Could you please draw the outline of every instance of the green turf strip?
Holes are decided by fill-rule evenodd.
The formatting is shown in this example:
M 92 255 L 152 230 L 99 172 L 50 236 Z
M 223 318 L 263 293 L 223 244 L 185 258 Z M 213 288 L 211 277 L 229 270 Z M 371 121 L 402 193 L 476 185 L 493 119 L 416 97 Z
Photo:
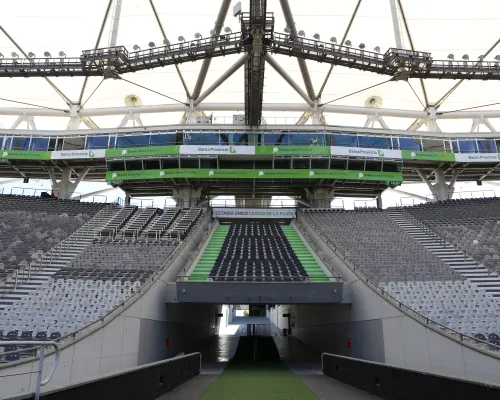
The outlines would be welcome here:
M 202 395 L 198 400 L 317 400 L 318 398 L 305 384 L 284 365 L 280 362 L 278 353 L 272 338 L 258 337 L 258 348 L 257 362 L 253 364 L 253 337 L 241 337 L 235 356 L 229 363 L 224 371 Z

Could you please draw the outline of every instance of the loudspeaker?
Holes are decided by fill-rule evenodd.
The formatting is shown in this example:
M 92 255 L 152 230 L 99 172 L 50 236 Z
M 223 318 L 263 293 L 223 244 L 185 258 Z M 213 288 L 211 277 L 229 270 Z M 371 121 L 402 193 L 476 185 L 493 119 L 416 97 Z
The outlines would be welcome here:
M 23 183 L 29 183 L 29 178 L 24 178 L 23 181 Z

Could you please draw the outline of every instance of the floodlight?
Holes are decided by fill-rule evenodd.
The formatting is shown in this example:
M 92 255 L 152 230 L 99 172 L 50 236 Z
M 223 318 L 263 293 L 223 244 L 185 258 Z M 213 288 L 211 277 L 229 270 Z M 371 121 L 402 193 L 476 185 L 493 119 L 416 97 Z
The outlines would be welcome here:
M 202 37 L 202 36 L 198 31 L 197 34 L 196 32 L 194 36 L 195 38 L 196 39 L 201 39 Z
M 12 58 L 18 58 L 19 56 L 16 52 L 12 52 L 11 54 Z
M 240 15 L 241 15 L 242 11 L 242 7 L 241 2 L 242 1 L 237 2 L 233 8 L 233 16 L 236 17 Z
M 133 46 L 133 50 L 138 51 L 142 50 L 141 49 L 140 46 L 138 46 L 137 44 Z
M 45 51 L 44 54 L 45 57 L 50 58 L 51 57 L 51 53 L 47 51 Z
M 34 58 L 36 56 L 33 52 L 29 52 L 28 55 L 29 58 Z
M 185 40 L 186 39 L 182 36 L 179 36 L 178 39 L 179 42 L 184 42 Z
M 494 57 L 495 60 L 500 61 L 500 55 L 498 55 Z
M 298 33 L 298 35 L 304 37 L 305 36 L 305 32 L 302 30 L 301 29 Z
M 64 51 L 61 51 L 58 53 L 60 57 L 66 57 L 66 55 Z
M 363 43 L 362 42 L 359 46 L 359 47 L 361 50 L 365 49 L 366 45 Z
M 454 55 L 450 53 L 447 57 L 449 60 L 454 60 Z
M 463 60 L 469 60 L 469 56 L 466 54 L 465 53 L 462 57 Z
M 330 39 L 330 43 L 331 42 L 335 44 L 337 43 L 337 41 L 336 37 L 331 37 Z
M 213 28 L 211 31 L 210 29 L 210 34 L 211 36 L 215 36 L 216 34 L 216 32 Z
M 380 53 L 380 47 L 378 46 L 377 45 L 374 49 L 375 52 Z
M 478 55 L 478 60 L 481 61 L 483 61 L 485 57 L 484 55 L 480 55 L 479 57 Z
M 348 40 L 344 42 L 345 46 L 349 47 L 352 46 L 352 42 L 349 40 Z
M 155 43 L 151 41 L 151 42 L 148 43 L 149 47 L 152 48 L 156 47 Z
M 164 44 L 168 46 L 170 45 L 170 41 L 168 39 L 164 39 L 163 41 L 163 45 Z
M 317 33 L 316 32 L 313 36 L 314 39 L 319 40 L 320 40 L 320 35 Z
M 289 32 L 290 34 L 290 29 L 287 25 L 284 29 L 284 32 L 288 34 Z
M 225 27 L 224 30 L 224 32 L 228 34 L 231 33 L 232 33 L 232 31 L 230 27 Z

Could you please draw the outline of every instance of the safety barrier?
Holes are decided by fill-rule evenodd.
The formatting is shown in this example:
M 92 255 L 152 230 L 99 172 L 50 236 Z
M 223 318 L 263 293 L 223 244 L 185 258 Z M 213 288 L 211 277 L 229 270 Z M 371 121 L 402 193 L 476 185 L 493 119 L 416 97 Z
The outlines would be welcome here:
M 492 384 L 469 381 L 453 377 L 433 374 L 407 369 L 385 364 L 326 353 L 322 353 L 321 357 L 323 374 L 327 376 L 355 387 L 385 399 L 396 400 L 419 400 L 423 399 L 430 400 L 438 399 L 469 400 L 474 399 L 491 400 L 500 398 L 500 387 Z
M 194 353 L 132 368 L 127 370 L 109 374 L 98 378 L 53 389 L 42 393 L 40 398 L 45 400 L 80 400 L 97 399 L 144 400 L 154 400 L 186 382 L 200 373 L 201 369 L 201 353 Z M 32 399 L 34 394 L 27 394 L 11 398 L 15 400 Z
M 28 352 L 26 351 L 31 351 L 35 352 L 38 347 L 39 349 L 39 368 L 37 371 L 27 372 L 27 374 L 37 373 L 36 385 L 34 395 L 34 400 L 39 400 L 40 396 L 40 388 L 48 383 L 52 377 L 56 369 L 60 359 L 60 350 L 57 343 L 50 341 L 0 341 L 0 347 L 19 346 L 20 348 L 12 350 L 6 351 L 0 354 L 3 357 Z M 46 346 L 50 346 L 54 347 L 55 353 L 55 359 L 51 368 L 45 379 L 42 379 L 44 363 L 45 349 Z M 32 394 L 29 398 L 33 398 Z M 4 374 L 2 377 L 6 377 Z

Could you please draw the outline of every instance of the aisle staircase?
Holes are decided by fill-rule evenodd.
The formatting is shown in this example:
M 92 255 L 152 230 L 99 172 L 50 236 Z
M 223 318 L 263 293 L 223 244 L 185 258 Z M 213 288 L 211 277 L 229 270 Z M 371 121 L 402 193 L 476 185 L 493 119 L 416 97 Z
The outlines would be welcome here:
M 456 249 L 454 245 L 446 242 L 443 238 L 435 233 L 424 224 L 413 217 L 401 209 L 393 208 L 388 208 L 387 213 L 394 223 L 395 223 L 418 242 L 424 246 L 427 250 L 439 258 L 472 283 L 478 287 L 484 289 L 486 293 L 500 300 L 500 276 L 495 272 L 490 271 L 482 265 L 478 264 L 474 259 L 459 249 Z
M 295 227 L 289 225 L 287 226 L 281 226 L 281 228 L 284 233 L 294 252 L 304 267 L 311 280 L 316 282 L 329 281 L 329 279 L 322 268 L 309 250 L 296 230 Z
M 109 221 L 120 209 L 115 206 L 107 206 L 100 211 L 89 221 L 56 246 L 45 253 L 42 258 L 35 263 L 32 263 L 31 269 L 27 268 L 19 270 L 17 277 L 14 275 L 8 277 L 4 282 L 0 282 L 0 311 L 20 300 L 25 296 L 36 290 L 50 279 L 57 271 L 70 265 L 74 258 L 80 254 L 83 250 L 91 244 L 95 236 Z
M 195 267 L 187 280 L 194 281 L 205 281 L 207 280 L 221 250 L 229 229 L 229 225 L 222 226 L 217 226 Z

